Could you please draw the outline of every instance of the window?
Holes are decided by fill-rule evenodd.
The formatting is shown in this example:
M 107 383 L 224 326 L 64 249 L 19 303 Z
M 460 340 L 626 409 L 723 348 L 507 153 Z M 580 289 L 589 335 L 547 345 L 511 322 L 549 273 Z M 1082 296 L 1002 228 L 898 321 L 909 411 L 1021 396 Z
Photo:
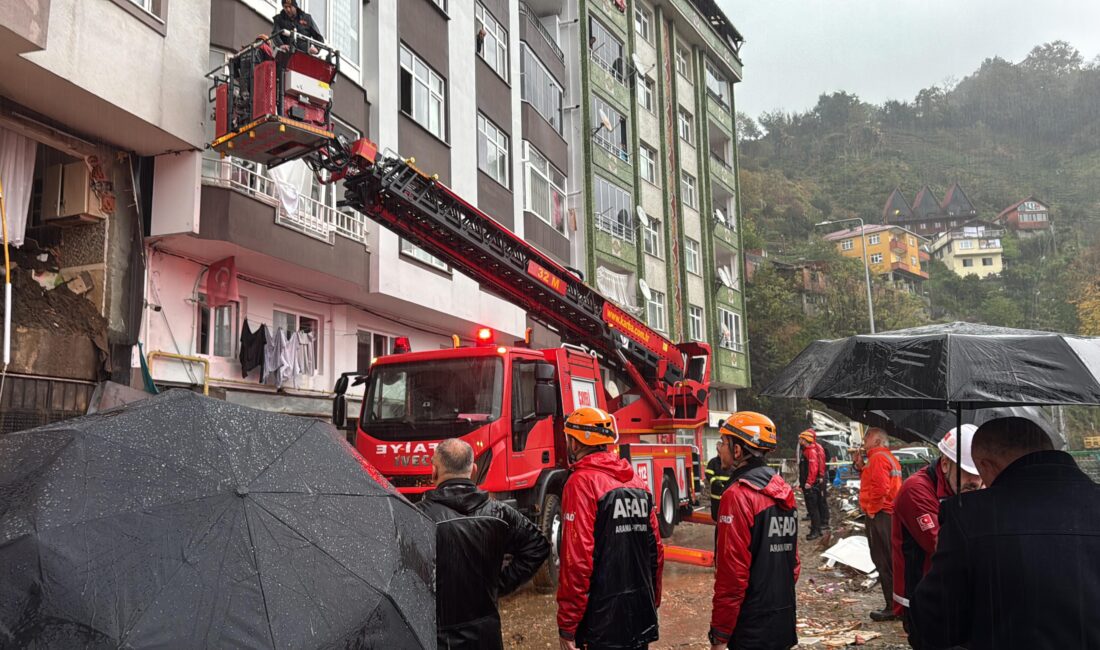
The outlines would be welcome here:
M 682 107 L 679 109 L 678 124 L 678 130 L 680 138 L 689 144 L 693 144 L 693 118 L 692 114 Z
M 690 81 L 689 63 L 690 59 L 690 53 L 685 46 L 678 46 L 675 53 L 676 61 L 676 71 Z
M 362 3 L 357 0 L 310 0 L 306 3 L 298 2 L 314 19 L 319 29 L 333 48 L 340 51 L 341 64 L 348 63 L 356 69 L 360 67 L 361 43 L 360 39 L 361 9 Z
M 682 191 L 682 201 L 684 205 L 694 208 L 697 204 L 696 185 L 696 181 L 694 177 L 686 172 L 682 172 L 681 193 Z
M 639 103 L 641 107 L 652 113 L 654 112 L 655 96 L 655 83 L 653 79 L 647 75 L 643 78 L 638 86 L 638 91 Z
M 478 134 L 478 168 L 492 178 L 505 187 L 509 187 L 509 137 L 483 115 L 479 113 L 477 118 Z
M 593 93 L 592 100 L 592 126 L 593 138 L 596 143 L 614 156 L 624 161 L 629 161 L 629 155 L 627 149 L 627 125 L 625 117 L 600 97 Z M 607 124 L 603 124 L 606 116 Z
M 907 241 L 909 246 L 917 246 L 916 241 L 914 237 L 912 236 L 907 236 Z
M 627 191 L 615 184 L 597 175 L 594 180 L 595 207 L 596 213 L 596 227 L 620 239 L 634 243 L 634 229 L 632 215 L 631 196 Z
M 481 3 L 476 3 L 475 8 L 475 23 L 477 30 L 476 44 L 478 53 L 485 62 L 502 78 L 506 81 L 508 80 L 508 34 L 506 30 Z
M 229 358 L 236 358 L 236 346 L 239 339 L 238 330 L 238 321 L 239 305 L 236 301 L 214 308 L 207 307 L 205 294 L 199 294 L 198 306 L 198 313 L 197 354 Z
M 525 142 L 525 209 L 534 214 L 564 235 L 566 231 L 565 218 L 565 176 L 556 168 L 533 146 L 529 142 Z
M 938 230 L 939 228 L 940 230 L 943 226 L 943 223 L 938 221 L 934 223 L 933 227 Z
M 989 257 L 983 257 L 982 260 L 982 265 L 985 266 L 993 266 L 994 263 L 993 258 Z
M 918 266 L 918 262 L 917 257 L 911 256 L 910 259 L 910 266 L 914 268 Z
M 643 143 L 639 143 L 639 161 L 640 175 L 642 179 L 651 183 L 656 184 L 657 180 L 656 171 L 656 150 Z
M 667 330 L 667 325 L 665 311 L 665 293 L 650 289 L 650 297 L 647 303 L 647 320 L 649 325 L 655 329 L 663 332 Z
M 445 261 L 432 255 L 409 241 L 401 238 L 399 248 L 400 254 L 411 258 L 435 268 L 445 272 L 450 272 L 450 267 Z
M 644 233 L 643 245 L 645 253 L 658 258 L 662 258 L 663 250 L 661 242 L 661 223 L 654 219 L 650 218 L 645 220 L 643 225 Z
M 963 267 L 973 267 L 974 263 L 973 259 L 968 258 L 962 260 L 963 263 Z
M 590 17 L 590 57 L 597 65 L 605 70 L 620 83 L 624 81 L 623 43 L 614 36 L 610 30 L 594 17 Z
M 880 234 L 874 234 L 869 236 L 868 241 L 869 245 L 876 245 L 880 243 Z
M 694 239 L 688 238 L 685 241 L 685 265 L 687 272 L 699 275 L 701 272 L 701 264 L 700 243 Z
M 652 42 L 652 15 L 650 11 L 639 3 L 636 2 L 634 8 L 635 28 L 636 32 L 641 38 L 647 42 Z
M 113 3 L 164 37 L 167 33 L 167 0 L 112 0 Z M 6 7 L 9 3 L 1 3 Z
M 843 240 L 841 245 L 841 249 L 845 251 L 853 250 L 853 240 L 847 239 L 848 240 Z
M 320 365 L 320 358 L 318 354 L 320 334 L 319 319 L 295 313 L 273 310 L 273 328 L 277 336 L 280 328 L 288 334 L 301 333 L 305 335 L 305 340 L 299 339 L 299 343 L 308 345 L 312 358 L 312 367 L 302 365 L 302 374 L 319 374 L 321 370 Z M 302 363 L 301 356 L 298 363 Z
M 706 70 L 706 84 L 708 93 L 726 107 L 730 107 L 729 94 L 729 84 L 725 77 L 721 74 L 716 66 L 708 59 L 705 66 Z
M 441 140 L 446 140 L 445 123 L 445 84 L 441 77 L 430 68 L 403 44 L 400 49 L 400 110 Z
M 966 250 L 974 248 L 974 241 L 969 239 L 962 239 L 957 242 L 957 248 L 961 250 Z
M 719 346 L 723 348 L 740 352 L 743 348 L 743 341 L 741 327 L 741 318 L 739 314 L 719 307 L 720 330 L 721 328 Z
M 704 330 L 703 325 L 704 313 L 702 308 L 692 305 L 689 308 L 689 332 L 691 340 L 698 341 L 704 340 Z
M 447 0 L 432 0 L 438 7 L 446 13 L 447 11 Z
M 369 371 L 373 360 L 379 357 L 391 354 L 395 337 L 387 335 L 364 330 L 357 330 L 357 357 L 356 372 L 365 373 Z
M 522 44 L 521 59 L 521 98 L 531 106 L 560 134 L 562 130 L 562 103 L 563 91 L 561 86 L 550 74 L 543 64 L 531 51 L 526 44 Z
M 870 256 L 870 263 L 875 264 L 882 263 L 883 259 L 883 255 L 880 253 L 875 253 Z

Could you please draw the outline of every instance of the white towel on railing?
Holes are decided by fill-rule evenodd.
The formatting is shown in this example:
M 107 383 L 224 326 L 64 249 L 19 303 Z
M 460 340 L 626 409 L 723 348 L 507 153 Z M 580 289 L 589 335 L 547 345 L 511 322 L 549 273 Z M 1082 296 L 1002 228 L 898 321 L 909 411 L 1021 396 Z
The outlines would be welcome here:
M 302 194 L 308 191 L 311 185 L 312 173 L 303 161 L 296 160 L 268 170 L 274 182 L 277 196 L 283 208 L 288 214 L 297 216 L 299 210 L 299 200 Z

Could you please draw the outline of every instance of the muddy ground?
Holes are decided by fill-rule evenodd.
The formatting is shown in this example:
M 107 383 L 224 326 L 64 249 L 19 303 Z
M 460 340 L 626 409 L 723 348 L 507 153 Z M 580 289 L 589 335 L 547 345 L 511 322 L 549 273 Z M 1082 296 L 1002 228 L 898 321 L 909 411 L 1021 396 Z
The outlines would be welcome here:
M 799 547 L 803 570 L 797 586 L 800 648 L 844 647 L 859 640 L 866 648 L 887 649 L 908 648 L 899 622 L 874 623 L 867 617 L 871 609 L 881 609 L 883 597 L 877 585 L 865 590 L 859 585 L 865 578 L 842 568 L 825 569 L 819 542 L 804 542 L 807 530 L 804 522 Z M 709 623 L 713 585 L 713 569 L 678 564 L 666 563 L 663 578 L 664 592 L 660 615 L 660 640 L 650 646 L 654 649 L 710 648 L 706 640 Z M 540 595 L 530 585 L 500 602 L 506 647 L 526 650 L 558 648 L 555 620 L 556 607 L 553 595 Z M 675 545 L 708 549 L 713 549 L 713 527 L 696 524 L 681 524 L 666 542 Z M 800 517 L 806 512 L 800 503 Z M 834 633 L 821 635 L 820 630 Z

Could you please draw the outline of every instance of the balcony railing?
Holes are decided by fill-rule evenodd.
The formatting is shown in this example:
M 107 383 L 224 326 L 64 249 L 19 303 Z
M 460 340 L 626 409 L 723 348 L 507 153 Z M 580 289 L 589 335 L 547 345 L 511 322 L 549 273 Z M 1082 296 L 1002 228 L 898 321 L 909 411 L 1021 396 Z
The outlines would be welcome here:
M 342 211 L 310 197 L 299 195 L 298 200 L 298 210 L 293 213 L 288 212 L 279 198 L 275 181 L 257 168 L 233 158 L 225 158 L 220 160 L 204 159 L 202 176 L 203 184 L 234 189 L 276 209 L 275 222 L 310 237 L 330 244 L 334 243 L 334 236 L 338 235 L 366 245 L 368 240 L 367 217 L 361 214 Z
M 626 163 L 630 163 L 630 154 L 624 147 L 617 143 L 601 129 L 593 135 L 593 142 L 613 156 Z
M 564 63 L 564 55 L 562 50 L 531 9 L 521 0 L 519 4 L 519 14 L 526 19 L 529 25 L 535 29 L 540 34 L 559 60 Z
M 633 244 L 635 240 L 635 228 L 629 219 L 625 220 L 621 220 L 617 216 L 608 214 L 597 214 L 595 222 L 597 229 L 608 233 L 617 238 Z

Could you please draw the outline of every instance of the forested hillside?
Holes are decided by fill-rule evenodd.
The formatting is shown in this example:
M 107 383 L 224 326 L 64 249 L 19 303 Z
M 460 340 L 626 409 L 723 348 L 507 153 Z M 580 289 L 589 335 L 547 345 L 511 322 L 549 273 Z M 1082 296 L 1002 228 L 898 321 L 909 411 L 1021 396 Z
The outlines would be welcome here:
M 1015 327 L 1100 335 L 1100 59 L 1086 63 L 1075 47 L 1060 41 L 1036 46 L 1024 60 L 1015 63 L 992 57 L 959 83 L 916 90 L 913 100 L 873 105 L 845 91 L 821 96 L 815 108 L 802 114 L 776 110 L 756 117 L 738 115 L 742 202 L 747 248 L 766 248 L 770 257 L 783 260 L 812 259 L 829 261 L 829 286 L 824 307 L 814 316 L 803 315 L 794 284 L 768 268 L 748 286 L 748 325 L 754 389 L 746 394 L 745 404 L 777 414 L 788 434 L 803 426 L 805 405 L 759 399 L 755 393 L 809 341 L 868 331 L 861 264 L 841 258 L 819 239 L 829 228 L 814 228 L 819 221 L 855 217 L 879 224 L 887 196 L 897 186 L 909 200 L 927 183 L 941 199 L 951 183 L 959 182 L 978 210 L 978 218 L 989 220 L 1017 201 L 1033 195 L 1050 206 L 1054 234 L 1025 240 L 1005 238 L 1005 270 L 998 279 L 959 278 L 933 259 L 924 297 L 901 295 L 878 283 L 875 288 L 876 325 L 880 331 L 938 321 L 964 320 Z M 1096 429 L 1097 413 L 1076 410 L 1068 414 L 1073 435 Z

